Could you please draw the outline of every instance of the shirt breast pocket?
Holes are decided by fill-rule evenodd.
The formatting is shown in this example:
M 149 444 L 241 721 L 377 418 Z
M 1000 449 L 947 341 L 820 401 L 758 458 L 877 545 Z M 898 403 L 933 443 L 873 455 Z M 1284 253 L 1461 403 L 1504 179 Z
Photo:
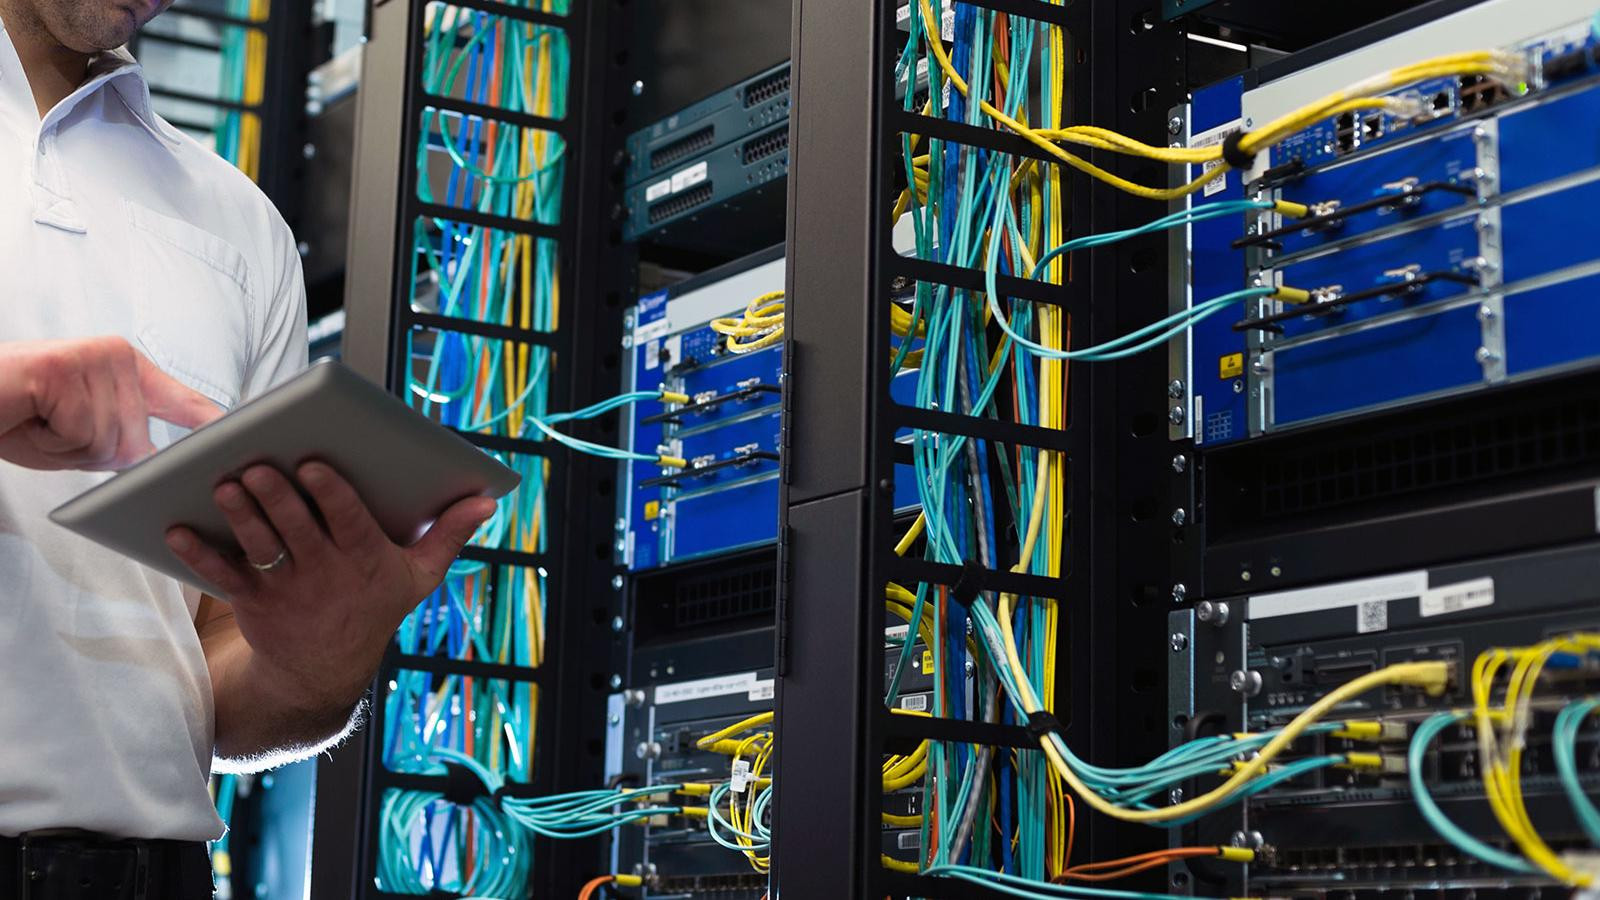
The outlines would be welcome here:
M 243 253 L 221 238 L 187 222 L 158 213 L 128 201 L 125 205 L 132 234 L 132 270 L 138 275 L 134 286 L 137 344 L 150 359 L 176 379 L 229 410 L 236 404 L 248 370 L 254 299 L 250 269 Z

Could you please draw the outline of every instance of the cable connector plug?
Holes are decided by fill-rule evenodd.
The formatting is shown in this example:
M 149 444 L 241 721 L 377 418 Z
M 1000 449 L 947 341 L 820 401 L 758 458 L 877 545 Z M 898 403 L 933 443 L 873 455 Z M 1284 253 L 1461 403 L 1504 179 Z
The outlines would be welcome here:
M 644 880 L 642 876 L 634 874 L 618 874 L 614 876 L 614 885 L 622 887 L 639 887 L 643 886 Z
M 660 401 L 663 403 L 668 403 L 680 405 L 687 405 L 692 399 L 686 394 L 667 390 L 663 387 L 660 391 Z
M 1219 846 L 1217 858 L 1223 861 L 1241 863 L 1252 863 L 1256 857 L 1256 851 L 1245 847 L 1225 846 Z
M 1398 683 L 1405 684 L 1422 688 L 1430 696 L 1440 696 L 1448 689 L 1454 678 L 1455 663 L 1447 661 L 1423 661 L 1406 664 L 1408 671 L 1398 679 Z
M 1348 721 L 1338 730 L 1331 732 L 1331 737 L 1370 742 L 1403 742 L 1409 740 L 1409 730 L 1405 722 L 1386 720 L 1365 720 L 1363 721 Z
M 1312 214 L 1312 209 L 1308 205 L 1280 199 L 1274 202 L 1273 209 L 1281 215 L 1296 219 L 1306 218 Z
M 1312 301 L 1312 291 L 1284 286 L 1279 286 L 1271 296 L 1275 299 L 1291 304 L 1304 304 Z
M 1407 772 L 1406 761 L 1401 757 L 1375 753 L 1348 753 L 1345 758 L 1345 762 L 1338 764 L 1338 767 L 1361 772 L 1368 772 L 1386 775 L 1401 775 Z

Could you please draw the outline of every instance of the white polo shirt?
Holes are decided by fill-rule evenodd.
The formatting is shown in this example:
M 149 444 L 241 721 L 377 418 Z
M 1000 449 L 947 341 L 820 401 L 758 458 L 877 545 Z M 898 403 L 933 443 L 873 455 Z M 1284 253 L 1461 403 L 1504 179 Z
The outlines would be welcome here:
M 295 241 L 282 218 L 248 178 L 154 114 L 140 68 L 126 52 L 104 54 L 92 65 L 90 80 L 41 119 L 10 37 L 0 24 L 0 353 L 6 342 L 116 334 L 126 338 L 172 375 L 227 408 L 260 392 L 306 365 L 304 291 Z M 199 593 L 52 525 L 47 512 L 108 477 L 102 474 L 36 472 L 0 462 L 0 836 L 51 828 L 79 828 L 125 837 L 210 840 L 223 831 L 206 790 L 213 752 L 213 704 L 208 672 L 193 621 Z M 152 423 L 158 447 L 178 436 L 166 423 Z

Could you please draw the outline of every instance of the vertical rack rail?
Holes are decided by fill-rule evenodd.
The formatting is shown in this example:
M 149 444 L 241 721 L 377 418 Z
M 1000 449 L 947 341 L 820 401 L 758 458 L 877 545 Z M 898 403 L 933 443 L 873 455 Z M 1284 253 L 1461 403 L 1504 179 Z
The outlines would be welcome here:
M 1015 134 L 907 112 L 894 103 L 895 1 L 795 0 L 788 239 L 787 356 L 777 670 L 777 732 L 781 770 L 774 808 L 774 891 L 801 897 L 999 897 L 993 888 L 885 869 L 880 863 L 881 761 L 923 739 L 995 747 L 1037 747 L 1021 726 L 893 715 L 883 706 L 885 584 L 900 581 L 1056 598 L 1063 608 L 1057 700 L 1068 741 L 1081 756 L 1104 763 L 1148 757 L 1165 748 L 1167 724 L 1157 710 L 1163 695 L 1165 599 L 1143 586 L 1163 583 L 1170 544 L 1180 538 L 1164 513 L 1170 473 L 1165 435 L 1165 358 L 1158 353 L 1113 364 L 1073 365 L 1069 385 L 1070 420 L 1060 431 L 899 405 L 890 396 L 889 288 L 896 278 L 982 292 L 981 270 L 901 257 L 891 245 L 889 215 L 900 134 L 920 134 L 990 151 L 1051 160 Z M 899 532 L 892 507 L 898 432 L 903 428 L 1061 452 L 1071 462 L 1066 513 L 1072 536 L 1061 579 L 921 561 L 894 555 Z M 974 6 L 1065 27 L 1073 47 L 1066 94 L 1069 123 L 1099 124 L 1160 145 L 1166 141 L 1166 102 L 1182 96 L 1182 38 L 1162 24 L 1155 2 L 1047 3 L 1034 0 L 979 0 Z M 1162 317 L 1166 278 L 1164 243 L 1135 241 L 1122 248 L 1075 256 L 1065 285 L 1000 278 L 1000 291 L 1067 310 L 1077 345 L 1105 341 Z M 1064 202 L 1070 237 L 1146 223 L 1167 211 L 1155 202 L 1124 197 L 1073 175 Z M 1091 859 L 1154 848 L 1160 836 L 1092 822 L 1086 846 Z M 1163 184 L 1164 172 L 1123 171 L 1144 183 Z M 1115 171 L 1136 168 L 1096 159 Z
M 603 128 L 594 111 L 605 84 L 606 5 L 572 2 L 564 14 L 556 4 L 515 5 L 488 0 L 380 0 L 372 8 L 358 106 L 343 358 L 358 372 L 402 395 L 415 392 L 412 382 L 413 341 L 423 334 L 495 341 L 527 358 L 546 359 L 549 408 L 573 408 L 591 401 L 606 379 L 593 375 L 603 364 L 591 351 L 607 306 L 592 300 L 607 223 L 593 200 L 605 174 L 601 163 L 585 152 Z M 536 691 L 538 740 L 528 778 L 506 785 L 512 796 L 534 796 L 597 783 L 602 769 L 593 743 L 575 736 L 603 732 L 605 677 L 610 647 L 609 615 L 589 615 L 584 600 L 595 588 L 595 551 L 582 536 L 610 526 L 605 510 L 597 522 L 588 497 L 610 468 L 572 457 L 550 442 L 469 427 L 461 435 L 487 452 L 519 456 L 543 472 L 545 536 L 542 549 L 469 546 L 460 559 L 483 565 L 491 595 L 507 572 L 538 573 L 544 612 L 542 653 L 534 666 L 406 652 L 392 644 L 375 681 L 370 720 L 359 734 L 319 763 L 311 896 L 373 898 L 409 896 L 379 889 L 376 879 L 385 826 L 380 810 L 386 790 L 444 791 L 446 776 L 395 770 L 386 764 L 387 694 L 400 671 L 496 680 L 507 689 Z M 480 102 L 452 84 L 430 85 L 423 55 L 431 20 L 445 7 L 519 26 L 536 25 L 564 34 L 568 87 L 562 109 L 547 116 Z M 530 322 L 525 312 L 476 320 L 415 301 L 416 232 L 427 221 L 500 236 L 526 254 L 549 250 L 558 297 L 549 323 Z M 491 137 L 499 127 L 558 143 L 560 214 L 553 220 L 539 213 L 505 215 L 419 193 L 425 112 L 457 121 L 453 138 L 441 123 L 440 138 L 478 150 L 478 125 Z M 579 853 L 556 853 L 547 838 L 534 841 L 528 896 L 573 894 L 587 870 Z

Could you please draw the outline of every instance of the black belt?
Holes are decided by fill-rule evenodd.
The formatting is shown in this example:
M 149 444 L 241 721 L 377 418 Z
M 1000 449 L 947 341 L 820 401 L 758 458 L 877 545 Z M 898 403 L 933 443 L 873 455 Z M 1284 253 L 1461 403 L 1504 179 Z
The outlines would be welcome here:
M 213 893 L 210 861 L 205 843 L 156 840 L 118 840 L 85 834 L 11 837 L 0 836 L 0 897 L 15 897 L 19 900 L 211 900 Z

